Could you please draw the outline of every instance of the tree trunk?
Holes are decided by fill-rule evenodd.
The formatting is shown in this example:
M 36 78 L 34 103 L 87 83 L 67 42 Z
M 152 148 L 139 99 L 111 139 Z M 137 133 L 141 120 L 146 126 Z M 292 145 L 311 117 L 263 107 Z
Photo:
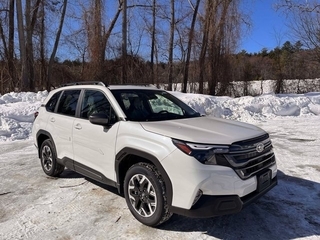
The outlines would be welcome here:
M 9 55 L 8 51 L 7 44 L 4 32 L 3 29 L 2 20 L 0 17 L 0 34 L 3 45 L 5 58 L 3 59 L 7 60 L 9 59 Z M 0 94 L 3 93 L 3 87 L 5 80 L 2 76 L 2 73 L 5 68 L 4 67 L 2 71 L 2 67 L 1 69 L 1 79 L 0 77 L 1 89 Z M 9 87 L 11 84 L 11 82 L 9 78 Z
M 170 26 L 170 30 L 169 49 L 169 55 L 168 62 L 169 66 L 168 85 L 168 90 L 171 91 L 172 91 L 173 77 L 173 49 L 174 39 L 175 21 L 175 1 L 173 0 L 170 1 L 171 5 L 171 15 Z
M 187 88 L 189 72 L 190 59 L 191 53 L 192 43 L 194 36 L 194 29 L 197 17 L 199 5 L 201 0 L 197 0 L 194 10 L 193 16 L 190 29 L 188 43 L 187 51 L 187 55 L 184 70 L 183 84 L 183 88 L 182 92 L 186 93 L 187 92 Z
M 9 54 L 8 51 L 7 44 L 5 36 L 3 29 L 2 19 L 0 19 L 0 34 L 3 45 L 5 58 L 8 59 L 9 55 L 8 57 Z
M 155 83 L 154 76 L 154 59 L 155 41 L 156 23 L 156 0 L 153 0 L 152 11 L 152 28 L 151 39 L 152 37 L 151 44 L 151 58 L 150 62 L 151 74 L 151 83 L 153 84 Z
M 105 74 L 103 73 L 104 69 L 105 53 L 108 40 L 117 21 L 121 13 L 123 4 L 124 4 L 123 0 L 119 1 L 118 9 L 114 17 L 111 22 L 109 27 L 106 32 L 105 27 L 102 23 L 102 16 L 103 8 L 101 0 L 91 0 L 91 5 L 88 11 L 85 12 L 85 24 L 87 33 L 88 41 L 88 46 L 90 61 L 91 68 L 90 79 L 98 80 L 103 81 L 105 78 Z
M 26 44 L 24 32 L 22 7 L 21 0 L 16 0 L 17 16 L 18 31 L 19 41 L 20 52 L 21 66 L 21 87 L 20 85 L 21 90 L 26 90 L 29 84 L 28 83 L 28 79 L 27 70 L 28 72 L 27 64 L 26 53 L 25 42 Z
M 127 0 L 123 0 L 123 10 L 122 29 L 122 82 L 120 83 L 125 84 L 127 81 L 127 42 Z
M 33 90 L 34 74 L 34 61 L 33 44 L 32 37 L 33 33 L 33 29 L 31 23 L 31 1 L 26 1 L 25 12 L 26 35 L 26 46 L 25 44 L 26 50 L 26 57 L 27 65 L 28 73 L 27 71 L 28 77 L 28 81 L 26 86 L 24 87 L 28 88 L 25 90 Z
M 16 78 L 16 73 L 14 65 L 14 22 L 14 10 L 15 12 L 14 5 L 15 1 L 14 0 L 10 0 L 9 9 L 9 29 L 8 48 L 8 67 L 10 78 L 10 84 L 12 89 L 14 89 Z
M 205 71 L 206 71 L 205 66 L 206 58 L 207 54 L 208 40 L 209 30 L 211 17 L 210 16 L 210 7 L 212 3 L 211 0 L 207 0 L 206 2 L 206 6 L 204 22 L 203 33 L 201 48 L 201 50 L 199 58 L 199 71 L 200 69 L 199 76 L 199 93 L 202 94 L 203 94 L 203 87 Z
M 48 75 L 47 84 L 47 90 L 50 91 L 51 85 L 51 76 L 52 68 L 57 50 L 63 26 L 65 16 L 67 5 L 67 0 L 64 0 L 63 3 L 63 7 L 62 11 L 59 25 L 56 37 L 54 44 L 53 50 L 51 54 L 48 66 L 48 70 L 47 77 Z
M 45 15 L 44 2 L 42 2 L 41 11 L 41 16 L 40 35 L 40 51 L 41 69 L 41 75 L 39 79 L 38 85 L 43 91 L 43 87 L 47 87 L 43 84 L 45 84 L 47 77 L 47 71 L 45 55 Z

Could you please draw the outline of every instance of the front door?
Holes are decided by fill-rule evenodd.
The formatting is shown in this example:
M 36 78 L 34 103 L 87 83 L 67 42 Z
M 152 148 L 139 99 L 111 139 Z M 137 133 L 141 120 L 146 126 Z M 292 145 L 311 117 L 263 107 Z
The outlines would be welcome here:
M 103 92 L 96 90 L 85 90 L 83 100 L 81 104 L 80 117 L 75 120 L 73 124 L 73 145 L 75 165 L 75 170 L 96 180 L 104 182 L 106 181 L 105 177 L 109 180 L 116 181 L 115 170 L 115 149 L 117 132 L 120 122 L 115 122 L 112 126 L 106 127 L 92 124 L 89 120 L 89 116 L 94 113 L 102 112 L 107 114 L 110 116 L 110 120 L 115 121 L 116 116 L 107 98 Z

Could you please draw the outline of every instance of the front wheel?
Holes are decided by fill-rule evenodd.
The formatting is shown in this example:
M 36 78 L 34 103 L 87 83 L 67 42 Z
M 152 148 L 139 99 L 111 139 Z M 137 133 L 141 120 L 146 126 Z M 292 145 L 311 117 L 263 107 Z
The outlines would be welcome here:
M 124 182 L 124 193 L 128 207 L 135 218 L 142 223 L 149 226 L 156 226 L 168 220 L 172 215 L 169 211 L 166 198 L 165 187 L 164 183 L 159 173 L 153 165 L 145 163 L 139 163 L 134 165 L 130 168 L 126 174 Z
M 57 157 L 54 145 L 50 139 L 46 139 L 42 144 L 40 150 L 40 159 L 42 168 L 45 173 L 49 176 L 55 177 L 61 174 L 64 170 L 64 166 L 58 163 L 56 159 Z

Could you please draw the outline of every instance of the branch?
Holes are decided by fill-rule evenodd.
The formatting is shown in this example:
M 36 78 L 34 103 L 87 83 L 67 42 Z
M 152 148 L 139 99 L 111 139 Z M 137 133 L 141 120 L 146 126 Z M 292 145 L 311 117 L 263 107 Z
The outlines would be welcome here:
M 312 13 L 312 12 L 316 13 L 320 13 L 320 5 L 318 4 L 313 5 L 315 6 L 311 6 L 307 3 L 305 4 L 291 3 L 293 2 L 289 0 L 285 0 L 285 3 L 281 4 L 277 4 L 277 9 L 284 8 L 288 10 L 296 9 L 300 11 L 301 12 L 307 12 Z
M 144 8 L 153 8 L 153 6 L 151 5 L 135 4 L 133 5 L 127 6 L 127 8 L 141 7 Z
M 193 10 L 194 12 L 195 10 L 195 8 L 193 4 L 190 0 L 188 0 L 190 6 Z
M 103 39 L 104 40 L 103 43 L 103 51 L 105 51 L 106 45 L 108 40 L 115 25 L 120 14 L 122 10 L 122 2 L 119 2 L 119 6 L 118 10 L 113 19 L 111 22 L 110 26 L 107 32 L 104 34 Z

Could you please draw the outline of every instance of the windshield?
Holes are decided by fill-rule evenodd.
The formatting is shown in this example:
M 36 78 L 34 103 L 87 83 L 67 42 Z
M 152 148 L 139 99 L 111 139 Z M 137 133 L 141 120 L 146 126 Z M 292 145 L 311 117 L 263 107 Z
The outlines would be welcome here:
M 162 90 L 143 90 L 139 89 L 127 90 L 117 90 L 111 90 L 116 99 L 121 107 L 123 111 L 126 115 L 128 120 L 133 121 L 157 121 L 177 119 L 187 118 L 194 117 L 198 117 L 201 115 L 195 111 L 183 102 L 167 92 Z

